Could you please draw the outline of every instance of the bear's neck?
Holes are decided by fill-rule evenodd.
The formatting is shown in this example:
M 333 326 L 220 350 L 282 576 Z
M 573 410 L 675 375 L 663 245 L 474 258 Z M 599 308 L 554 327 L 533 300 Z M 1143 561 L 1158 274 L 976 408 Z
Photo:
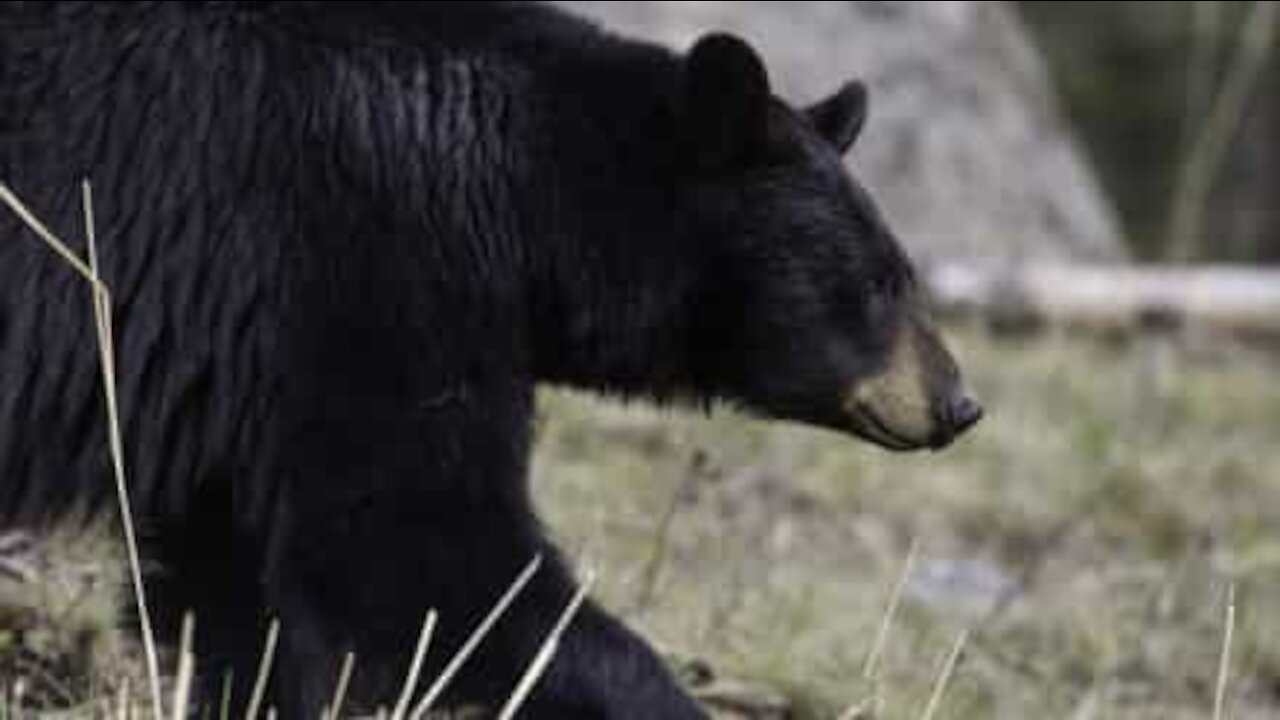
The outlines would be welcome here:
M 540 149 L 534 182 L 518 187 L 516 204 L 533 218 L 530 307 L 535 373 L 540 380 L 624 395 L 663 399 L 691 396 L 694 382 L 691 334 L 695 316 L 694 291 L 705 266 L 695 229 L 684 208 L 689 201 L 679 170 L 679 147 L 671 110 L 679 81 L 680 64 L 669 52 L 649 46 L 604 38 L 597 46 L 569 54 L 550 67 L 535 67 L 532 92 L 547 99 L 541 113 L 533 118 L 533 135 L 520 142 Z

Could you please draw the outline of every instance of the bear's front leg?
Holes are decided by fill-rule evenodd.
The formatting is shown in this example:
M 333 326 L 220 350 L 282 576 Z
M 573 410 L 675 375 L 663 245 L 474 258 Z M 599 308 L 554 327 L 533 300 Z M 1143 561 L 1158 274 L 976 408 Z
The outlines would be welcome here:
M 423 691 L 533 556 L 543 555 L 542 566 L 449 686 L 440 706 L 480 705 L 497 712 L 574 593 L 574 583 L 554 549 L 544 539 L 527 496 L 525 471 L 530 397 L 514 392 L 483 393 L 473 385 L 437 403 L 369 405 L 311 417 L 361 417 L 367 421 L 309 446 L 309 457 L 297 459 L 304 471 L 290 477 L 274 533 L 276 550 L 269 564 L 268 593 L 283 626 L 277 670 L 277 700 L 283 717 L 315 718 L 331 695 L 343 654 L 357 654 L 349 709 L 369 710 L 396 703 L 425 612 L 434 607 L 440 618 L 418 692 Z M 573 621 L 553 662 L 520 717 L 552 720 L 656 718 L 693 719 L 704 717 L 645 643 L 595 606 L 587 604 Z
M 556 657 L 531 700 L 521 712 L 521 717 L 550 720 L 554 718 L 667 719 L 694 720 L 708 717 L 678 685 L 662 662 L 646 643 L 596 605 L 588 602 L 580 611 L 562 640 Z
M 537 572 L 452 683 L 442 705 L 457 707 L 478 704 L 494 712 L 506 699 L 573 594 L 574 585 L 549 546 L 540 549 L 535 538 L 513 536 L 505 518 L 421 518 L 421 523 L 372 511 L 372 506 L 355 512 L 347 519 L 362 529 L 325 539 L 300 531 L 310 550 L 290 555 L 278 608 L 283 631 L 279 673 L 282 706 L 290 717 L 314 717 L 332 691 L 340 656 L 350 650 L 357 654 L 357 670 L 352 699 L 363 710 L 395 703 L 421 620 L 428 606 L 440 614 L 421 688 L 429 684 L 533 554 L 541 552 L 544 559 Z M 569 626 L 554 660 L 520 717 L 552 720 L 654 718 L 692 719 L 704 717 L 645 643 L 596 606 L 587 603 Z M 361 548 L 354 563 L 341 562 L 353 547 Z

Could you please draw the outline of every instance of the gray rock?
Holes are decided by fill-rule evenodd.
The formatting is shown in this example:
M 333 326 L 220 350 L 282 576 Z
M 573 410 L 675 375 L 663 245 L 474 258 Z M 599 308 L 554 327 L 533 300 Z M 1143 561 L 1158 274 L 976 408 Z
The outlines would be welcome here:
M 855 75 L 867 81 L 872 90 L 871 123 L 849 161 L 880 202 L 909 250 L 920 260 L 986 260 L 1006 262 L 1034 259 L 1120 260 L 1125 257 L 1117 221 L 1054 103 L 1045 69 L 1013 10 L 998 2 L 573 2 L 558 3 L 619 32 L 652 39 L 682 50 L 704 31 L 723 30 L 743 35 L 764 54 L 781 95 L 800 103 L 818 99 Z
M 987 560 L 979 558 L 923 558 L 916 565 L 907 581 L 905 589 L 907 597 L 936 611 L 965 617 L 972 621 L 981 620 L 1012 599 L 1020 584 L 999 566 Z

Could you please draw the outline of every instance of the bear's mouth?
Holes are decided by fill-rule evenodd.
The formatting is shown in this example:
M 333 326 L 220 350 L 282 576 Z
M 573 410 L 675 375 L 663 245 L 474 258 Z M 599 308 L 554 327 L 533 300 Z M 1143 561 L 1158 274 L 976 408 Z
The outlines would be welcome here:
M 902 452 L 923 448 L 928 444 L 912 440 L 896 433 L 883 422 L 865 403 L 857 402 L 850 407 L 851 416 L 854 421 L 852 431 L 857 435 L 877 445 L 893 451 Z

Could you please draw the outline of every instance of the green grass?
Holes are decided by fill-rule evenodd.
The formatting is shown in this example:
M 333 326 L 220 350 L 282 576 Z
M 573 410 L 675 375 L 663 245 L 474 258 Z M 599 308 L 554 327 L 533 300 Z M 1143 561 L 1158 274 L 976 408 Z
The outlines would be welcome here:
M 557 392 L 543 394 L 533 482 L 538 502 L 564 546 L 600 571 L 596 593 L 685 668 L 707 663 L 714 674 L 785 696 L 801 718 L 831 718 L 859 702 L 879 709 L 861 718 L 921 718 L 949 648 L 963 629 L 972 632 L 934 718 L 1211 718 L 1228 585 L 1237 587 L 1237 613 L 1227 692 L 1227 717 L 1243 720 L 1280 715 L 1280 366 L 1276 358 L 1223 343 L 1111 343 L 1049 336 L 1022 344 L 963 329 L 952 333 L 957 351 L 989 414 L 972 435 L 942 454 L 893 455 L 834 434 L 716 412 L 711 417 L 608 402 Z M 70 663 L 64 683 L 75 704 L 114 691 L 122 639 L 111 631 L 109 605 L 74 619 L 14 611 L 19 606 L 53 607 L 0 583 L 0 667 L 43 635 L 92 638 L 41 649 L 50 669 Z M 876 672 L 864 678 L 864 667 L 913 540 L 918 548 Z

